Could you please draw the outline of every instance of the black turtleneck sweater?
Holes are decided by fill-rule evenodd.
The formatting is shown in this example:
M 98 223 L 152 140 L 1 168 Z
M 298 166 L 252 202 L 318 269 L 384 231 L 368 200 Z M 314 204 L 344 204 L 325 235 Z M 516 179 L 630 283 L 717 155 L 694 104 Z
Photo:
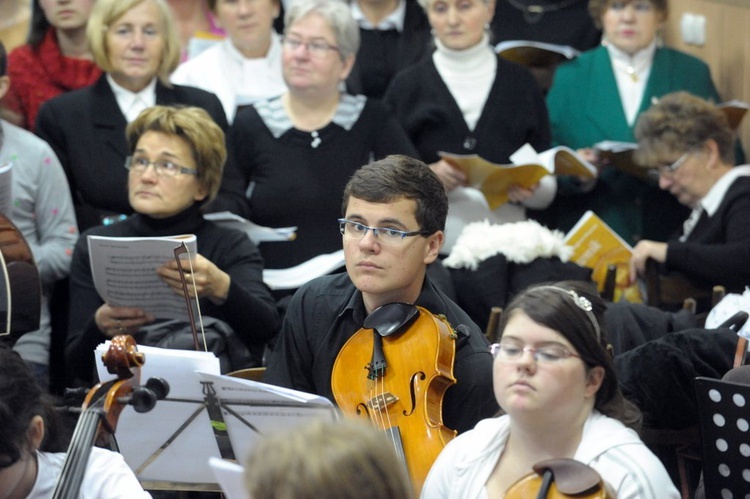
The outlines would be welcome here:
M 220 306 L 205 298 L 201 299 L 200 305 L 203 316 L 217 318 L 229 324 L 238 336 L 252 352 L 277 333 L 280 323 L 273 298 L 262 280 L 263 261 L 258 250 L 245 234 L 235 230 L 223 228 L 209 221 L 204 220 L 196 204 L 177 215 L 164 219 L 154 219 L 138 213 L 119 223 L 91 228 L 80 237 L 73 254 L 70 277 L 70 308 L 69 329 L 66 344 L 66 363 L 69 380 L 76 378 L 90 382 L 94 367 L 94 348 L 108 338 L 99 330 L 94 320 L 95 311 L 104 303 L 94 287 L 90 264 L 87 235 L 94 235 L 110 237 L 160 237 L 184 234 L 196 234 L 198 252 L 231 277 L 231 283 L 227 298 Z

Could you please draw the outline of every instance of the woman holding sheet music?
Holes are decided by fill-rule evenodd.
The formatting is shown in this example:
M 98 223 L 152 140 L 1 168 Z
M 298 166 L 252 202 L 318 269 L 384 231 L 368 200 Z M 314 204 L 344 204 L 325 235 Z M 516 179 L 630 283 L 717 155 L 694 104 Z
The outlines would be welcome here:
M 89 229 L 80 239 L 74 252 L 71 273 L 71 310 L 66 352 L 67 365 L 75 377 L 89 381 L 93 367 L 93 349 L 108 338 L 121 333 L 133 334 L 140 344 L 176 348 L 194 348 L 188 325 L 150 316 L 138 308 L 117 307 L 103 302 L 94 286 L 89 260 L 88 235 L 116 237 L 160 237 L 187 234 L 196 234 L 198 254 L 192 256 L 192 267 L 185 268 L 192 298 L 199 297 L 209 348 L 220 357 L 223 371 L 261 365 L 265 341 L 276 333 L 279 321 L 272 296 L 262 281 L 262 260 L 257 249 L 244 233 L 220 227 L 202 218 L 201 207 L 211 200 L 218 191 L 226 155 L 223 132 L 203 109 L 156 106 L 142 112 L 127 128 L 130 156 L 125 166 L 128 170 L 128 197 L 135 214 L 116 224 Z M 181 280 L 173 255 L 165 255 L 165 264 L 157 270 L 159 278 L 177 293 L 182 294 Z
M 491 212 L 479 190 L 465 188 L 466 175 L 439 157 L 440 151 L 458 154 L 476 154 L 493 163 L 508 164 L 513 153 L 527 142 L 539 152 L 549 149 L 550 139 L 547 113 L 541 91 L 527 69 L 498 57 L 489 43 L 488 29 L 495 9 L 495 0 L 420 0 L 433 30 L 436 51 L 417 64 L 404 70 L 395 77 L 384 98 L 405 129 L 420 155 L 440 177 L 449 192 L 450 207 L 446 227 L 446 242 L 441 251 L 448 253 L 465 223 L 487 218 L 496 223 L 524 220 L 526 207 L 541 209 L 547 206 L 554 196 L 555 182 L 551 177 L 542 180 L 537 188 L 529 190 L 518 187 L 511 190 L 508 203 Z
M 658 33 L 666 21 L 668 10 L 668 0 L 591 0 L 589 9 L 595 23 L 603 28 L 602 45 L 557 68 L 553 84 L 547 96 L 553 141 L 558 145 L 565 145 L 575 149 L 591 148 L 603 140 L 635 142 L 633 131 L 638 115 L 649 107 L 655 99 L 674 91 L 683 90 L 718 103 L 719 97 L 706 64 L 692 56 L 661 46 Z M 631 245 L 643 237 L 663 241 L 678 229 L 688 213 L 668 193 L 660 191 L 654 182 L 644 181 L 611 166 L 604 166 L 596 184 L 581 183 L 577 179 L 558 177 L 558 197 L 547 211 L 549 225 L 565 230 L 570 229 L 588 209 L 592 210 Z M 591 150 L 587 159 L 596 161 L 596 154 Z

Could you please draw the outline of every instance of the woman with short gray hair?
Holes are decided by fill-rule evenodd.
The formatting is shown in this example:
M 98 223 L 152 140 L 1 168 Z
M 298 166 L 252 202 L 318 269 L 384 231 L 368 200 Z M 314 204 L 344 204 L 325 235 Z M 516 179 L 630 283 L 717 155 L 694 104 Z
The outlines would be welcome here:
M 283 75 L 288 91 L 280 97 L 259 102 L 239 112 L 228 135 L 229 155 L 242 174 L 241 186 L 246 189 L 250 220 L 264 226 L 297 226 L 295 241 L 261 243 L 260 248 L 267 268 L 280 269 L 295 266 L 319 255 L 341 250 L 341 237 L 336 227 L 336 220 L 340 215 L 340 200 L 346 183 L 353 172 L 363 165 L 391 154 L 417 155 L 401 127 L 380 103 L 366 98 L 342 93 L 342 84 L 351 70 L 359 43 L 359 30 L 346 3 L 338 0 L 301 0 L 293 3 L 286 14 L 282 61 Z

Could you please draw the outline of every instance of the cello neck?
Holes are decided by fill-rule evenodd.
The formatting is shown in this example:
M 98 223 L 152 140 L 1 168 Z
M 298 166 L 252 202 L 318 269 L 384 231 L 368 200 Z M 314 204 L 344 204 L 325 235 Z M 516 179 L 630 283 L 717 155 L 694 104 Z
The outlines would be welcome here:
M 66 499 L 78 497 L 92 447 L 97 436 L 101 417 L 98 408 L 87 408 L 81 413 L 70 443 L 61 473 L 52 495 L 52 499 Z

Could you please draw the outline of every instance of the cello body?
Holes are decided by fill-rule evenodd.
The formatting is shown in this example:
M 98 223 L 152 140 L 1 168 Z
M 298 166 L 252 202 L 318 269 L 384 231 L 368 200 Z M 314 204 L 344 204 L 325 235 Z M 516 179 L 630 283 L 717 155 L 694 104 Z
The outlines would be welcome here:
M 38 329 L 39 325 L 41 309 L 41 279 L 30 247 L 18 228 L 11 221 L 6 215 L 0 213 L 0 254 L 3 267 L 0 277 L 4 282 L 0 284 L 0 333 L 10 333 L 15 340 L 23 334 Z
M 453 364 L 455 356 L 455 333 L 445 318 L 437 316 L 420 307 L 415 307 L 419 314 L 407 329 L 383 336 L 374 329 L 364 327 L 354 334 L 342 348 L 334 364 L 331 383 L 336 402 L 345 415 L 366 419 L 388 435 L 402 460 L 418 495 L 429 469 L 445 445 L 455 436 L 456 432 L 444 426 L 442 420 L 442 404 L 445 391 L 456 382 L 453 376 Z M 376 366 L 373 354 L 379 343 L 386 366 Z

